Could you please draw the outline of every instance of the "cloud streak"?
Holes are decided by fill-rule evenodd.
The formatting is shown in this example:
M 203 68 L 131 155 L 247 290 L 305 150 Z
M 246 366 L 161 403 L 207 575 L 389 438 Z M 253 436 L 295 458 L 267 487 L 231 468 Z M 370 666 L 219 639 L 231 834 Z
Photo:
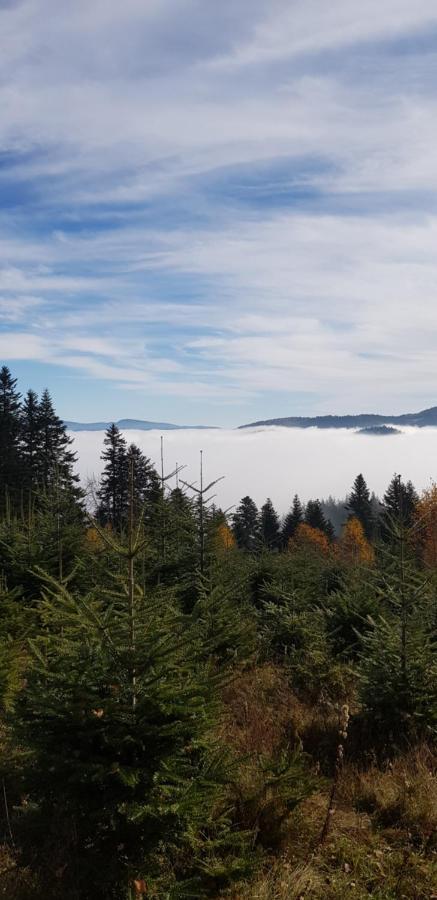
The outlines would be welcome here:
M 213 403 L 216 421 L 232 423 L 280 413 L 357 411 L 365 407 L 397 412 L 434 403 L 437 368 L 433 351 L 437 321 L 436 286 L 437 94 L 435 77 L 437 14 L 427 0 L 366 1 L 358 7 L 346 0 L 295 2 L 177 0 L 77 3 L 47 0 L 24 0 L 0 7 L 0 199 L 0 347 L 3 359 L 49 364 L 56 379 L 57 400 L 67 418 L 73 414 L 63 375 L 88 380 L 97 413 L 104 384 L 119 391 L 120 414 L 134 414 L 138 390 L 160 399 L 162 417 L 175 416 L 170 396 L 196 400 L 196 419 L 209 422 Z

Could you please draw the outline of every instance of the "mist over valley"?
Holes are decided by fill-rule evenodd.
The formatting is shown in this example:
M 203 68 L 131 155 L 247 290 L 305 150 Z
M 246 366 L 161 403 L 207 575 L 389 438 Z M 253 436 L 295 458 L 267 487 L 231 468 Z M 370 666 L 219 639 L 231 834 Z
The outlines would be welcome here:
M 211 480 L 223 475 L 225 479 L 216 486 L 216 503 L 224 508 L 230 507 L 248 493 L 259 506 L 270 496 L 279 513 L 285 514 L 296 492 L 305 501 L 313 497 L 343 499 L 349 491 L 356 475 L 360 472 L 364 474 L 370 490 L 382 497 L 394 472 L 412 480 L 418 490 L 428 487 L 437 477 L 437 428 L 404 428 L 397 434 L 379 435 L 358 433 L 348 429 L 291 428 L 270 426 L 240 430 L 214 429 L 199 432 L 181 429 L 164 433 L 165 468 L 168 473 L 178 464 L 187 466 L 182 477 L 188 481 L 199 481 L 199 453 L 203 450 L 205 478 Z M 103 432 L 84 432 L 74 432 L 74 448 L 78 454 L 78 470 L 83 484 L 100 475 L 102 468 L 100 457 L 103 445 Z M 127 430 L 123 432 L 127 442 L 135 442 L 159 469 L 161 432 L 157 430 L 147 431 Z

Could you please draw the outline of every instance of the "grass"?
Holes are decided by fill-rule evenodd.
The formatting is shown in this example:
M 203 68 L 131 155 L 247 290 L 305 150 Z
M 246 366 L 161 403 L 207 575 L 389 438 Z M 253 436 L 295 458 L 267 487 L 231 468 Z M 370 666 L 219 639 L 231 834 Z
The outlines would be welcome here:
M 330 777 L 338 732 L 338 712 L 332 707 L 311 707 L 298 700 L 290 689 L 285 673 L 281 668 L 269 664 L 241 674 L 229 688 L 225 699 L 227 704 L 226 735 L 228 742 L 240 753 L 255 756 L 274 755 L 287 745 L 299 744 L 309 755 L 317 790 L 296 808 L 286 822 L 275 854 L 271 853 L 252 881 L 238 886 L 226 895 L 231 900 L 359 900 L 371 897 L 377 900 L 437 900 L 437 754 L 426 744 L 410 750 L 381 768 L 374 763 L 368 764 L 354 746 L 352 760 L 346 761 L 341 773 L 327 841 L 321 847 L 320 835 L 329 800 Z

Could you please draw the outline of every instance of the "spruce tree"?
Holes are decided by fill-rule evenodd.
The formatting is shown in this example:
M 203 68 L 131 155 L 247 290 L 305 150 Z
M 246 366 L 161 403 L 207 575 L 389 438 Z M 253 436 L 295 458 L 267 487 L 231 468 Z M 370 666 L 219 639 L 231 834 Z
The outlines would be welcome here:
M 267 548 L 271 550 L 278 548 L 280 543 L 280 530 L 279 519 L 272 502 L 270 498 L 268 498 L 263 506 L 262 505 L 260 516 L 260 536 L 262 541 Z
M 358 519 L 363 527 L 365 535 L 368 540 L 372 539 L 374 525 L 372 505 L 369 490 L 362 474 L 359 474 L 355 479 L 351 493 L 348 497 L 346 508 L 350 512 L 350 517 L 354 517 Z
M 98 501 L 97 516 L 101 524 L 110 524 L 116 531 L 121 531 L 125 523 L 126 512 L 128 500 L 127 457 L 126 441 L 116 425 L 112 424 L 106 431 L 104 439 L 104 448 L 100 457 L 105 464 L 97 494 Z
M 7 501 L 7 496 L 16 498 L 19 492 L 18 488 L 20 477 L 20 458 L 19 449 L 20 427 L 20 395 L 16 388 L 17 380 L 13 378 L 9 369 L 4 365 L 0 371 L 0 503 L 3 509 Z
M 321 531 L 331 540 L 334 538 L 334 530 L 331 522 L 325 516 L 320 501 L 317 499 L 308 501 L 305 513 L 305 523 L 311 527 Z
M 221 886 L 246 872 L 249 854 L 249 835 L 232 826 L 232 802 L 225 786 L 233 776 L 228 752 L 218 745 L 214 729 L 223 679 L 211 663 L 211 654 L 233 659 L 238 622 L 230 622 L 218 597 L 210 601 L 204 596 L 192 616 L 182 615 L 169 590 L 158 589 L 145 595 L 134 582 L 132 561 L 139 547 L 129 525 L 128 543 L 119 549 L 130 570 L 125 581 L 104 597 L 100 588 L 86 596 L 70 591 L 48 578 L 38 612 L 40 627 L 32 643 L 33 661 L 16 717 L 16 735 L 31 751 L 23 782 L 31 800 L 16 828 L 33 832 L 32 859 L 49 860 L 48 896 L 109 898 L 134 896 L 134 882 L 146 882 L 151 895 L 205 897 L 216 883 Z M 58 877 L 53 889 L 52 853 L 56 852 Z M 245 629 L 238 629 L 246 642 Z
M 233 517 L 233 522 L 232 526 L 237 545 L 244 550 L 253 551 L 259 547 L 260 535 L 259 515 L 257 507 L 252 498 L 246 496 L 241 501 Z
M 415 510 L 418 500 L 418 496 L 411 481 L 404 483 L 401 476 L 396 474 L 392 479 L 383 498 L 383 505 L 380 522 L 381 537 L 386 542 L 390 541 L 394 525 L 402 526 L 408 529 L 413 523 Z
M 42 465 L 42 424 L 37 394 L 31 388 L 26 394 L 22 404 L 20 420 L 20 448 L 22 460 L 23 486 L 29 490 L 36 488 L 38 483 L 38 477 L 41 473 Z
M 40 442 L 37 455 L 37 464 L 38 480 L 43 489 L 49 489 L 56 485 L 63 489 L 67 489 L 79 498 L 81 493 L 77 486 L 78 476 L 74 474 L 74 466 L 76 462 L 76 455 L 71 449 L 73 439 L 67 435 L 65 425 L 55 412 L 50 394 L 46 389 L 42 395 L 38 412 Z
M 137 520 L 141 516 L 144 523 L 150 524 L 156 517 L 161 495 L 161 491 L 160 480 L 157 472 L 150 459 L 144 455 L 138 446 L 133 443 L 127 447 L 125 463 L 125 476 L 127 480 L 129 464 L 133 462 L 134 513 Z
M 293 499 L 293 503 L 291 509 L 285 518 L 283 523 L 281 535 L 283 547 L 287 547 L 289 541 L 294 535 L 298 527 L 304 520 L 304 510 L 298 495 L 296 494 Z
M 377 575 L 375 594 L 379 601 L 379 615 L 370 620 L 371 626 L 362 637 L 361 670 L 360 689 L 364 712 L 374 732 L 375 741 L 389 751 L 406 743 L 429 737 L 434 741 L 437 736 L 437 644 L 435 636 L 435 600 L 433 588 L 426 575 L 417 569 L 411 547 L 411 529 L 406 526 L 401 507 L 397 520 L 391 518 L 386 527 L 389 533 L 382 551 L 381 568 Z

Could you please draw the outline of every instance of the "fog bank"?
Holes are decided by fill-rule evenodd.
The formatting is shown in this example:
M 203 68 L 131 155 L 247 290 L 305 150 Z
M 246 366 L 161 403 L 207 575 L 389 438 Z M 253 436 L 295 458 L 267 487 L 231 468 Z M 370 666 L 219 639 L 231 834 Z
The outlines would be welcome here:
M 177 463 L 188 466 L 182 476 L 189 481 L 199 479 L 199 450 L 203 449 L 205 478 L 209 481 L 225 474 L 225 480 L 217 486 L 217 502 L 224 508 L 236 503 L 248 493 L 260 506 L 269 495 L 280 513 L 286 513 L 293 494 L 297 492 L 303 500 L 331 495 L 342 499 L 349 490 L 356 475 L 360 472 L 364 474 L 370 489 L 381 495 L 395 472 L 412 481 L 418 489 L 426 488 L 437 475 L 437 428 L 407 428 L 397 435 L 383 436 L 367 436 L 347 430 L 292 429 L 272 427 L 266 429 L 187 431 L 164 432 L 164 449 L 167 472 Z M 103 445 L 104 432 L 74 433 L 74 447 L 78 454 L 78 471 L 84 484 L 91 476 L 98 477 L 103 466 L 99 458 Z M 146 431 L 125 431 L 126 441 L 136 443 L 157 465 L 160 458 L 160 431 Z

